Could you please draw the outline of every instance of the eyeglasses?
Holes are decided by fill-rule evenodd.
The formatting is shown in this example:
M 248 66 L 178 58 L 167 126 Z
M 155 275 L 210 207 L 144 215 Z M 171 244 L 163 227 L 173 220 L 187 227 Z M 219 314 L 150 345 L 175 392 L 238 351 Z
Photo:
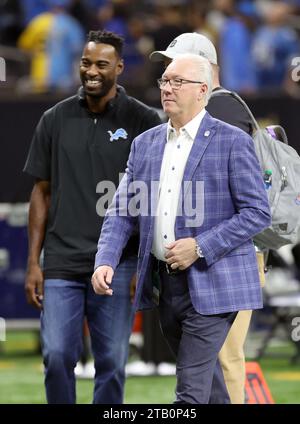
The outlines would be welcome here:
M 193 83 L 197 83 L 201 84 L 204 83 L 199 81 L 195 81 L 179 78 L 170 79 L 164 78 L 160 78 L 157 80 L 158 86 L 161 89 L 166 86 L 167 83 L 169 83 L 172 88 L 175 89 L 180 89 L 182 85 L 182 84 Z

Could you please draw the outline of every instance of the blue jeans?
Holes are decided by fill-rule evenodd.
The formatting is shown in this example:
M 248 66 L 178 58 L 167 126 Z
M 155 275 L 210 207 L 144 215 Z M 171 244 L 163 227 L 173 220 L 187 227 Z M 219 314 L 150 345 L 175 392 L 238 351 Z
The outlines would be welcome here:
M 121 404 L 123 400 L 125 376 L 125 368 L 134 313 L 130 299 L 130 282 L 136 270 L 137 260 L 134 256 L 119 265 L 114 275 L 112 285 L 114 292 L 113 296 L 95 295 L 92 284 L 84 281 L 72 281 L 56 279 L 45 279 L 43 309 L 41 316 L 41 327 L 42 347 L 45 369 L 45 381 L 47 401 L 52 404 L 72 404 L 76 402 L 75 380 L 74 369 L 80 357 L 82 349 L 83 322 L 86 315 L 90 332 L 92 348 L 95 364 L 95 381 L 93 403 L 100 404 Z

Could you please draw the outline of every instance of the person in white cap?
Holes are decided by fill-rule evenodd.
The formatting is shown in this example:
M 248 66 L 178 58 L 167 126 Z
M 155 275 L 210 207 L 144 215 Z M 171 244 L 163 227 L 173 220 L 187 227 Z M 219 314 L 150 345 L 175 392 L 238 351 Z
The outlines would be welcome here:
M 227 94 L 214 95 L 214 93 L 222 89 L 220 82 L 220 69 L 218 65 L 217 54 L 216 50 L 212 42 L 204 35 L 195 32 L 193 33 L 184 33 L 175 38 L 169 45 L 165 51 L 155 51 L 150 54 L 150 61 L 157 62 L 164 61 L 166 65 L 177 56 L 180 54 L 190 53 L 202 56 L 208 59 L 212 67 L 213 73 L 213 93 L 206 108 L 209 113 L 215 118 L 222 120 L 230 124 L 238 127 L 246 132 L 250 135 L 252 135 L 252 123 L 248 114 L 239 102 L 234 98 Z
M 245 310 L 239 312 L 219 354 L 219 358 L 227 387 L 232 404 L 241 404 L 245 403 L 245 358 L 243 346 L 246 338 L 251 318 L 252 310 Z M 207 58 L 212 66 L 213 74 L 213 93 L 222 90 L 219 78 L 219 69 L 216 50 L 212 42 L 204 35 L 197 33 L 183 33 L 174 39 L 169 45 L 165 51 L 155 51 L 150 54 L 150 60 L 154 62 L 164 61 L 166 65 L 179 55 L 187 53 L 196 54 Z M 217 95 L 212 95 L 205 109 L 215 118 L 216 118 L 238 127 L 252 136 L 252 127 L 251 120 L 244 108 L 234 97 L 224 93 Z

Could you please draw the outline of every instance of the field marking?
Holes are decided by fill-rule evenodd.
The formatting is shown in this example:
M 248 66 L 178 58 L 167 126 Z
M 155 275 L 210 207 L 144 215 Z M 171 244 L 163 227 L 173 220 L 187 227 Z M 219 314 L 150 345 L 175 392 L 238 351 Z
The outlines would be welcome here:
M 295 372 L 291 371 L 287 371 L 285 372 L 270 373 L 269 375 L 270 377 L 276 380 L 293 381 L 300 381 L 300 372 L 298 371 Z

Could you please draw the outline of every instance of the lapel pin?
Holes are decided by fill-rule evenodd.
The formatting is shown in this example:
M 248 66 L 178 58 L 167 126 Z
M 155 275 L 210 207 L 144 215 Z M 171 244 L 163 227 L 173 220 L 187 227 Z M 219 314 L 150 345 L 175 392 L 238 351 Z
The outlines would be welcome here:
M 210 135 L 210 131 L 208 129 L 206 132 L 205 130 L 204 136 L 207 137 Z

